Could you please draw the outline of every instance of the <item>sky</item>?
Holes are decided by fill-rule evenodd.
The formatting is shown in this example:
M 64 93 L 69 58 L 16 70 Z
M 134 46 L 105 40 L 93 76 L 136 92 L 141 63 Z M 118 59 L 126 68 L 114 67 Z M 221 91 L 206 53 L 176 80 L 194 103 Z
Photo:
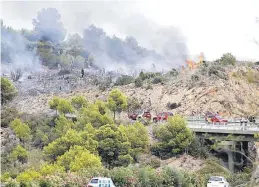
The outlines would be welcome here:
M 254 39 L 259 39 L 259 24 L 256 23 L 256 18 L 259 17 L 259 0 L 194 0 L 176 0 L 122 1 L 105 1 L 57 1 L 53 2 L 49 1 L 2 1 L 0 4 L 1 7 L 0 16 L 4 20 L 4 24 L 17 29 L 26 28 L 33 29 L 32 19 L 37 17 L 37 12 L 44 8 L 52 7 L 58 9 L 61 15 L 61 19 L 68 33 L 78 33 L 82 35 L 84 29 L 91 24 L 101 27 L 110 35 L 115 35 L 122 38 L 128 35 L 136 37 L 140 44 L 149 48 L 158 50 L 162 46 L 161 42 L 171 38 L 177 38 L 177 42 L 187 43 L 188 53 L 191 56 L 199 55 L 200 51 L 204 53 L 207 60 L 214 60 L 219 58 L 224 53 L 230 52 L 240 60 L 259 60 L 259 45 L 254 44 Z

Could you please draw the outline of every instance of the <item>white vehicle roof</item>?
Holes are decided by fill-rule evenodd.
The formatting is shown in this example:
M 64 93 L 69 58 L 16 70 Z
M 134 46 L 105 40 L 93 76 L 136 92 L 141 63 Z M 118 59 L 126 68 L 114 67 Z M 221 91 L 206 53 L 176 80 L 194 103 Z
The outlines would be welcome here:
M 95 179 L 102 179 L 100 180 L 106 179 L 110 179 L 111 181 L 111 178 L 103 177 L 94 177 L 90 180 Z

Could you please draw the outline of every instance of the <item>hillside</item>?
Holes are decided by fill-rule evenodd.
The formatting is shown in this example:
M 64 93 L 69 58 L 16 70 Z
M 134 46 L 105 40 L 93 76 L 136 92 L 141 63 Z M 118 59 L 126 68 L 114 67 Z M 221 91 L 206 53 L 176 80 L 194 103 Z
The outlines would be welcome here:
M 134 83 L 121 86 L 114 86 L 108 87 L 105 91 L 101 91 L 98 86 L 91 85 L 90 83 L 86 83 L 80 80 L 72 84 L 77 86 L 73 89 L 71 85 L 69 90 L 63 91 L 49 90 L 49 93 L 40 93 L 30 96 L 27 94 L 20 93 L 20 95 L 14 99 L 10 106 L 18 108 L 20 111 L 31 114 L 44 113 L 52 112 L 49 110 L 48 101 L 52 98 L 54 94 L 67 98 L 76 95 L 84 95 L 88 100 L 92 101 L 98 99 L 105 100 L 110 90 L 115 87 L 119 88 L 124 93 L 130 97 L 135 97 L 144 102 L 142 108 L 144 110 L 150 110 L 154 114 L 163 111 L 170 111 L 184 115 L 201 114 L 207 111 L 220 112 L 222 116 L 231 117 L 238 117 L 252 115 L 258 115 L 259 95 L 259 85 L 257 81 L 249 83 L 246 73 L 253 71 L 255 75 L 259 72 L 256 68 L 257 67 L 251 68 L 245 65 L 240 65 L 232 69 L 226 69 L 227 72 L 226 79 L 210 76 L 205 76 L 200 73 L 200 69 L 191 71 L 191 70 L 182 71 L 177 77 L 165 77 L 163 83 L 153 84 L 151 87 L 147 88 L 148 82 L 141 87 L 136 88 Z M 16 83 L 17 87 L 22 89 L 23 84 L 27 90 L 23 88 L 22 92 L 28 92 L 30 83 L 34 81 L 26 78 L 20 83 Z M 174 103 L 178 104 L 178 107 L 174 109 L 169 109 L 167 106 L 168 103 Z M 55 78 L 51 82 L 58 85 L 66 80 L 59 80 L 60 82 L 55 83 Z M 238 72 L 244 72 L 244 75 L 237 77 Z M 196 75 L 199 80 L 197 80 Z

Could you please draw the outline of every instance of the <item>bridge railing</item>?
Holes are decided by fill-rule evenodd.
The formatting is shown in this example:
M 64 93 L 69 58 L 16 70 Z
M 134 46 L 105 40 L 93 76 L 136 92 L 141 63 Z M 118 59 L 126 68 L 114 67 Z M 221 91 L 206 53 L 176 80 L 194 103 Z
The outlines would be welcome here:
M 198 121 L 188 121 L 188 126 L 191 128 L 196 129 L 194 128 L 207 129 L 219 129 L 234 130 L 251 131 L 259 132 L 259 126 L 253 123 L 249 123 L 245 124 L 246 123 L 241 124 L 231 123 L 209 123 Z

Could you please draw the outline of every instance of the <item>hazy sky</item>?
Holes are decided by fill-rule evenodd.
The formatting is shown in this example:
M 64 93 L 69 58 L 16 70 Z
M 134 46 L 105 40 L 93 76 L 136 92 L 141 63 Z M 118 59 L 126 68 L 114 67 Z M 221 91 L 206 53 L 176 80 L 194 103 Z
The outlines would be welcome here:
M 219 58 L 223 52 L 230 52 L 238 58 L 242 60 L 248 59 L 255 60 L 259 60 L 259 47 L 253 41 L 254 37 L 259 40 L 259 24 L 256 24 L 256 17 L 259 17 L 259 0 L 180 0 L 161 0 L 153 1 L 80 1 L 76 2 L 68 1 L 58 1 L 54 2 L 46 1 L 23 1 L 13 2 L 9 1 L 1 2 L 1 10 L 0 17 L 4 19 L 4 23 L 17 29 L 24 28 L 32 29 L 32 18 L 36 17 L 39 10 L 43 8 L 53 7 L 58 9 L 62 17 L 61 18 L 64 25 L 68 32 L 77 32 L 81 35 L 84 28 L 93 23 L 101 27 L 110 35 L 114 34 L 120 37 L 124 37 L 127 35 L 132 35 L 136 37 L 141 45 L 151 48 L 157 48 L 160 44 L 154 37 L 157 33 L 162 40 L 177 35 L 179 42 L 186 42 L 190 55 L 196 55 L 203 51 L 208 60 Z

